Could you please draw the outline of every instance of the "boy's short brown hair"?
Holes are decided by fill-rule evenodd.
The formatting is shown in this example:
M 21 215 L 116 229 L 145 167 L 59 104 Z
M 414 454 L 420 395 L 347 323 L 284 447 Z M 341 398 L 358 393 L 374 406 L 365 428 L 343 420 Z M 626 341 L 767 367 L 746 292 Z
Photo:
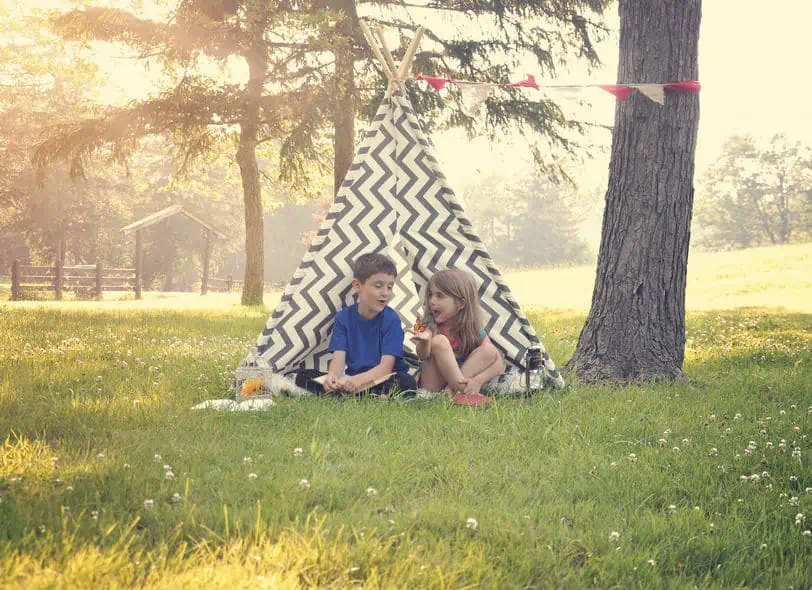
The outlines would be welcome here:
M 363 283 L 371 276 L 375 274 L 381 273 L 397 277 L 397 272 L 396 267 L 394 263 L 391 259 L 384 255 L 376 253 L 367 253 L 356 259 L 352 266 L 353 273 L 353 277 Z

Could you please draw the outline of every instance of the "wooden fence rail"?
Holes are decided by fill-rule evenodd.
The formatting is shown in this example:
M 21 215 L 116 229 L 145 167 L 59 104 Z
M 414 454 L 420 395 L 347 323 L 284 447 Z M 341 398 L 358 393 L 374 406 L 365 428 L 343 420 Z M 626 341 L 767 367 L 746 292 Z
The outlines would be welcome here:
M 234 280 L 230 274 L 226 279 L 216 278 L 208 278 L 209 290 L 229 293 L 236 289 L 238 290 L 242 290 L 243 284 L 243 280 Z
M 135 269 L 123 268 L 105 268 L 101 262 L 94 265 L 84 265 L 64 268 L 59 262 L 53 267 L 22 265 L 16 259 L 12 266 L 12 278 L 11 301 L 22 300 L 25 291 L 53 291 L 57 300 L 61 300 L 63 291 L 80 290 L 89 296 L 100 297 L 104 291 L 134 291 L 140 299 L 140 280 Z

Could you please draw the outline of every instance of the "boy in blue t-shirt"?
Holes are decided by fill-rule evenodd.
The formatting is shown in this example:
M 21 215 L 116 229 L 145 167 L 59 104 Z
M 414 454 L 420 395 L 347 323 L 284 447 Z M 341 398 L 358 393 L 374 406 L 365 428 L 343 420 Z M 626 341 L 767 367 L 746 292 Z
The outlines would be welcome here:
M 402 392 L 414 392 L 416 385 L 415 379 L 408 372 L 408 367 L 403 358 L 404 331 L 398 314 L 388 305 L 396 277 L 396 266 L 387 256 L 371 253 L 360 256 L 354 263 L 352 285 L 358 295 L 357 303 L 339 311 L 335 317 L 332 335 L 328 350 L 333 353 L 323 385 L 312 380 L 321 373 L 313 371 L 300 371 L 296 379 L 296 384 L 318 394 L 326 392 L 334 393 L 356 393 L 364 391 L 380 395 L 395 387 Z M 395 373 L 380 384 L 369 386 L 390 373 Z

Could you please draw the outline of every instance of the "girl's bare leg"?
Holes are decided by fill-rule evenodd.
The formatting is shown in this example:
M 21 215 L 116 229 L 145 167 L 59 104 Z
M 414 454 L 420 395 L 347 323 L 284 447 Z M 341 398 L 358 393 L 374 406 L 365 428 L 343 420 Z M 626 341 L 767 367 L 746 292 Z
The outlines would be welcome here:
M 482 345 L 473 351 L 462 365 L 461 369 L 464 376 L 467 381 L 476 380 L 478 383 L 477 389 L 486 382 L 504 372 L 504 361 L 501 354 L 491 342 L 487 342 Z
M 501 362 L 501 357 L 497 349 L 493 344 L 488 343 L 478 347 L 470 354 L 461 367 L 461 371 L 465 378 L 473 378 L 483 373 L 495 364 Z
M 446 384 L 446 382 L 440 372 L 436 362 L 434 356 L 431 356 L 424 361 L 421 370 L 419 386 L 430 391 L 441 391 Z
M 424 372 L 421 376 L 421 384 L 427 389 L 440 392 L 447 384 L 453 392 L 463 388 L 465 384 L 464 376 L 458 364 L 448 338 L 443 335 L 437 335 L 432 338 L 431 345 L 431 354 L 424 365 Z M 424 373 L 428 369 L 428 374 Z

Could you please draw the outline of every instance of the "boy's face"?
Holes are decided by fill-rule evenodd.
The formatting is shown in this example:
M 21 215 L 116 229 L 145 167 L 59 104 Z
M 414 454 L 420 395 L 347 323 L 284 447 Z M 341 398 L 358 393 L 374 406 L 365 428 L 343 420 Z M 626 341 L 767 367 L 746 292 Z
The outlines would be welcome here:
M 383 310 L 391 298 L 396 276 L 384 273 L 376 273 L 367 278 L 364 283 L 354 278 L 352 282 L 354 288 L 358 294 L 359 313 L 368 318 L 374 317 Z

